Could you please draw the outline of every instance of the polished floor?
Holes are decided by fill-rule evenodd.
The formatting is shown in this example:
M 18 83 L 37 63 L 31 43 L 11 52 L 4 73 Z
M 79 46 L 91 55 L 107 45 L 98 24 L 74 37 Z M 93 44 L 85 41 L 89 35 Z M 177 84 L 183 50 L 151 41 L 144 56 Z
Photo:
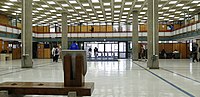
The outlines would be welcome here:
M 139 61 L 133 62 L 130 60 L 106 61 L 107 62 L 101 61 L 96 61 L 98 62 L 92 61 L 88 62 L 88 71 L 86 75 L 86 81 L 95 82 L 95 89 L 93 93 L 92 97 L 200 97 L 200 63 L 193 63 L 188 59 L 161 59 L 160 62 L 160 69 L 148 69 L 145 61 Z M 50 60 L 46 59 L 35 59 L 34 62 L 34 67 L 30 69 L 20 69 L 20 60 L 8 61 L 4 62 L 0 61 L 0 82 L 13 81 L 37 82 L 63 82 L 63 75 L 62 62 L 54 63 Z M 25 96 L 28 97 L 68 97 L 66 96 L 62 96 L 30 95 Z

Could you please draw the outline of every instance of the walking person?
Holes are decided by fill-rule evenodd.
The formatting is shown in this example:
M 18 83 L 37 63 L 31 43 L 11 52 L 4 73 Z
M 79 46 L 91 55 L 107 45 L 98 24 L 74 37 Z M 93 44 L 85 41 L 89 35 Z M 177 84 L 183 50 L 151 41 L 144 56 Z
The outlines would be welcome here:
M 52 50 L 53 62 L 55 62 L 55 53 L 54 52 L 56 48 L 56 46 L 53 46 Z
M 58 59 L 60 54 L 60 50 L 58 46 L 56 46 L 55 50 L 54 54 L 55 52 L 55 62 L 58 62 Z

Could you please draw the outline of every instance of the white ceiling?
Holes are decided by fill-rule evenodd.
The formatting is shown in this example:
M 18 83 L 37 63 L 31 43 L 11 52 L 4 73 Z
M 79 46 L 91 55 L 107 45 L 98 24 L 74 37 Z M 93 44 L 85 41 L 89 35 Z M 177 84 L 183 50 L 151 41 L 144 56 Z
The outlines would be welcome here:
M 127 22 L 125 21 L 131 22 L 133 18 L 131 14 L 132 10 L 138 10 L 139 12 L 139 21 L 144 23 L 147 19 L 147 0 L 33 0 L 33 23 L 57 23 L 61 22 L 61 13 L 64 12 L 68 12 L 68 16 L 69 22 L 123 22 Z M 173 21 L 182 20 L 185 18 L 183 17 L 188 17 L 188 14 L 192 16 L 198 13 L 199 12 L 200 0 L 159 0 L 159 20 L 162 21 Z M 22 3 L 21 0 L 1 0 L 0 3 L 0 12 L 7 15 L 12 16 L 16 16 L 16 12 L 19 18 L 21 15 L 21 7 Z

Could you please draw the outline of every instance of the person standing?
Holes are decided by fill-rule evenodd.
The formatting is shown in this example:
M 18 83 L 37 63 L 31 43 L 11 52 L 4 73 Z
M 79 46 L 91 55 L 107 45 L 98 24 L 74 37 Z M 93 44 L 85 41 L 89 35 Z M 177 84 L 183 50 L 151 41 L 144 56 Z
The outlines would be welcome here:
M 69 49 L 72 50 L 79 50 L 78 44 L 77 44 L 75 40 L 71 45 Z
M 197 52 L 198 44 L 193 44 L 192 47 L 192 60 L 194 63 L 195 59 L 198 63 L 197 55 Z
M 53 62 L 55 62 L 55 53 L 54 52 L 56 48 L 56 46 L 53 46 L 52 50 Z
M 95 46 L 94 51 L 95 59 L 98 55 L 98 48 L 96 47 Z
M 57 45 L 54 52 L 55 54 L 55 62 L 58 62 L 58 59 L 60 54 L 60 50 L 58 46 Z

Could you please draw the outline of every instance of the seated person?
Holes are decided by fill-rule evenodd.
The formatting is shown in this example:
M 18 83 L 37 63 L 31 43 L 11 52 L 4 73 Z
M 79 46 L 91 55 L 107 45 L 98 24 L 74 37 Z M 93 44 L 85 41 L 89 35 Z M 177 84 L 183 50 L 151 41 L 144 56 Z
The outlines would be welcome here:
M 79 50 L 78 44 L 77 44 L 75 40 L 71 45 L 69 49 L 72 50 Z

